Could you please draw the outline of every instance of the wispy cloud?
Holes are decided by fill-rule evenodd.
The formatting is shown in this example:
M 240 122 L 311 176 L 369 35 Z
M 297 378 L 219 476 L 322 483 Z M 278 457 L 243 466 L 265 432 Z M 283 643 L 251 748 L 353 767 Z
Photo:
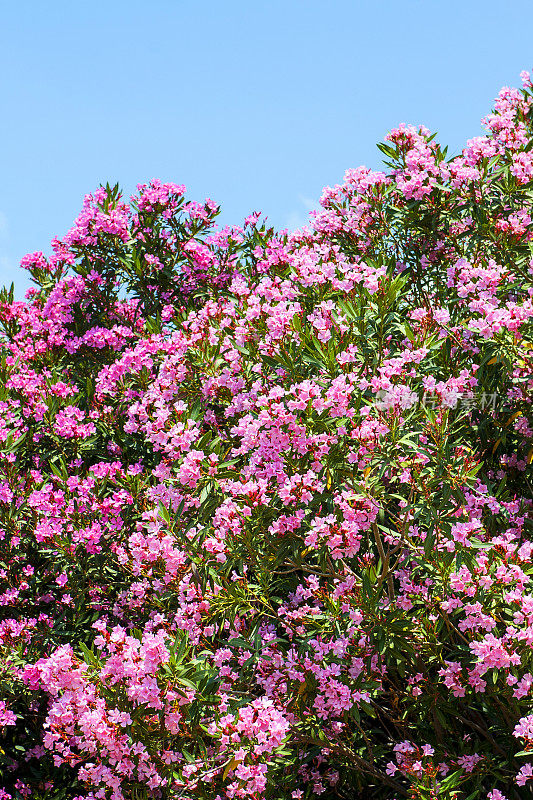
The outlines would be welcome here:
M 5 244 L 9 238 L 9 229 L 7 216 L 0 209 L 0 245 L 2 245 L 0 252 L 0 288 L 5 285 L 8 285 L 16 279 L 19 270 L 13 261 L 5 252 Z
M 287 227 L 291 232 L 305 226 L 308 222 L 308 216 L 309 212 L 318 208 L 319 206 L 318 201 L 307 197 L 300 194 L 299 199 L 301 207 L 290 212 L 287 218 Z
M 4 212 L 0 211 L 0 240 L 5 241 L 9 236 L 9 229 L 7 217 Z
M 0 255 L 0 288 L 3 286 L 9 286 L 12 282 L 16 280 L 18 271 L 11 259 L 4 255 Z
M 0 255 L 0 272 L 3 274 L 9 273 L 11 274 L 16 271 L 16 267 L 13 261 L 9 257 L 4 255 Z

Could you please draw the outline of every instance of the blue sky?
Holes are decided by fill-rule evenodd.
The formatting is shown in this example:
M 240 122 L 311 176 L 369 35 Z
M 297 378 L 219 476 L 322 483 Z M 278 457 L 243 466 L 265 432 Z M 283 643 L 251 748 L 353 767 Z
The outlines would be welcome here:
M 105 182 L 119 182 L 126 192 L 154 177 L 186 184 L 190 198 L 211 197 L 223 206 L 222 222 L 239 224 L 250 211 L 260 210 L 278 227 L 298 227 L 326 184 L 341 182 L 345 169 L 363 164 L 378 168 L 381 157 L 375 145 L 398 122 L 424 123 L 456 153 L 468 138 L 480 134 L 480 122 L 501 85 L 519 85 L 519 71 L 533 67 L 531 0 L 361 0 L 276 0 L 272 2 L 151 0 L 93 0 L 87 2 L 23 0 L 3 5 L 0 29 L 0 72 L 2 83 L 0 213 L 0 284 L 15 282 L 19 299 L 29 284 L 18 264 L 25 252 L 48 251 L 51 237 L 65 234 L 80 209 L 83 195 Z

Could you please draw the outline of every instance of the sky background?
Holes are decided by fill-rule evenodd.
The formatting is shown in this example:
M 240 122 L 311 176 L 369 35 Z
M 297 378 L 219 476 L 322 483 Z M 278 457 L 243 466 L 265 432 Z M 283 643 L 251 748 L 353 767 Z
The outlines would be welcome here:
M 181 0 L 94 0 L 90 2 L 20 0 L 16 3 L 0 2 L 0 64 L 2 111 L 0 118 L 0 285 L 14 281 L 19 299 L 30 284 L 18 262 L 25 253 L 41 250 L 48 254 L 51 237 L 65 234 L 79 211 L 84 194 L 107 182 L 118 182 L 129 195 L 137 184 L 154 178 L 186 184 L 191 200 L 209 196 L 223 206 L 221 222 L 239 224 L 250 211 L 261 210 L 276 227 L 300 227 L 326 185 L 341 182 L 345 169 L 363 164 L 377 169 L 382 162 L 375 144 L 401 122 L 427 125 L 456 154 L 470 137 L 481 134 L 480 124 L 501 85 L 520 85 L 519 72 L 533 67 L 532 0 L 316 0 L 185 2 Z

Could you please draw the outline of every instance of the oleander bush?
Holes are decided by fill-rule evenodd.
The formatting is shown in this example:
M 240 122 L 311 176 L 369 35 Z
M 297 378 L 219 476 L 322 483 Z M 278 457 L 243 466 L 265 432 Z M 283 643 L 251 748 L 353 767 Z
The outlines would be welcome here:
M 512 800 L 530 798 L 533 785 L 533 504 L 532 481 L 533 439 L 533 85 L 525 72 L 522 90 L 503 88 L 485 121 L 487 135 L 471 139 L 460 155 L 450 158 L 426 129 L 401 125 L 380 145 L 388 171 L 348 170 L 343 184 L 324 190 L 320 208 L 297 233 L 276 232 L 254 213 L 239 227 L 216 227 L 217 205 L 186 200 L 183 186 L 151 182 L 128 202 L 110 185 L 88 196 L 70 233 L 52 242 L 52 256 L 35 253 L 22 260 L 35 284 L 20 303 L 5 289 L 1 297 L 0 478 L 0 798 L 215 800 L 283 800 L 313 798 Z

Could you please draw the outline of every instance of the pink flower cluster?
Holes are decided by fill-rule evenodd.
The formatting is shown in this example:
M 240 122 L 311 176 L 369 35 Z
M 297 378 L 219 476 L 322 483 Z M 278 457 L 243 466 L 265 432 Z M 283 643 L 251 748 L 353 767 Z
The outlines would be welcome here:
M 50 259 L 37 252 L 22 260 L 35 282 L 24 303 L 0 294 L 2 392 L 0 396 L 0 702 L 2 798 L 15 800 L 48 792 L 83 800 L 180 797 L 202 800 L 373 796 L 377 799 L 459 797 L 505 800 L 533 781 L 532 573 L 533 343 L 532 84 L 526 75 L 523 90 L 503 89 L 486 121 L 487 135 L 470 140 L 460 155 L 450 160 L 426 128 L 400 125 L 382 145 L 389 172 L 349 169 L 342 184 L 324 190 L 320 209 L 298 233 L 277 233 L 252 213 L 241 226 L 218 228 L 214 201 L 188 202 L 183 186 L 152 181 L 127 202 L 110 186 L 88 195 L 70 233 L 54 242 Z

